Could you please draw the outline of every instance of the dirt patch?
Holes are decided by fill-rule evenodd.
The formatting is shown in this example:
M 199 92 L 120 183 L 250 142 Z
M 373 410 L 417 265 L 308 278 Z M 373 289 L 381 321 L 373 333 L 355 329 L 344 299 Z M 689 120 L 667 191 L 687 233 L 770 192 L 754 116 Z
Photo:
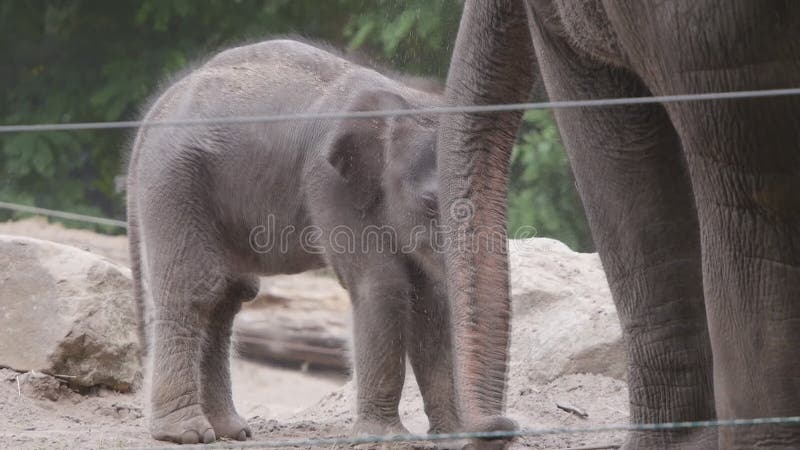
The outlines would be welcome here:
M 0 434 L 4 448 L 25 449 L 92 449 L 163 446 L 168 444 L 150 439 L 147 431 L 144 402 L 140 395 L 119 393 L 104 389 L 97 389 L 81 394 L 69 390 L 62 382 L 46 375 L 20 374 L 3 368 L 0 372 L 0 423 L 5 424 Z M 234 365 L 234 398 L 238 408 L 252 426 L 255 440 L 270 441 L 346 437 L 351 426 L 354 391 L 352 383 L 337 388 L 341 380 L 255 365 L 238 360 Z M 529 386 L 512 379 L 509 391 L 509 415 L 527 428 L 580 427 L 625 422 L 627 415 L 623 410 L 628 396 L 624 383 L 608 377 L 595 375 L 568 375 L 543 386 Z M 555 449 L 622 442 L 621 433 L 558 434 L 520 438 L 511 449 Z M 413 383 L 408 383 L 401 408 L 403 421 L 413 433 L 425 433 L 427 426 L 419 395 Z M 433 448 L 430 444 L 415 445 L 397 444 L 389 448 Z M 571 407 L 587 414 L 585 418 L 561 409 L 557 405 Z M 315 449 L 348 448 L 325 446 L 302 446 Z
M 141 393 L 125 394 L 102 388 L 92 389 L 80 394 L 68 388 L 64 382 L 44 374 L 34 373 L 21 374 L 7 369 L 0 369 L 0 423 L 4 424 L 0 432 L 0 448 L 19 449 L 97 449 L 162 446 L 169 444 L 150 439 L 145 416 L 145 403 Z M 288 419 L 314 404 L 320 398 L 345 382 L 341 377 L 309 374 L 237 360 L 232 365 L 234 392 L 234 399 L 240 413 L 245 416 L 254 427 L 258 439 L 288 439 L 309 437 L 309 423 L 296 423 Z

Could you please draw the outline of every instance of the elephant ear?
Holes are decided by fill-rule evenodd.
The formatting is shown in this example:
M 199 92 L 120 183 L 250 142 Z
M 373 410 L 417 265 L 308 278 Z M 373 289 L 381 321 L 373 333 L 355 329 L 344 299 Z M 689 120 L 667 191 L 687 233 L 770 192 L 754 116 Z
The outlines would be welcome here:
M 390 117 L 378 117 L 374 118 L 354 118 L 341 120 L 335 130 L 327 150 L 327 160 L 347 185 L 357 209 L 366 209 L 379 197 L 382 177 L 393 128 L 396 121 Z M 349 112 L 409 109 L 409 104 L 397 94 L 384 90 L 370 90 L 360 92 L 354 95 L 345 110 Z

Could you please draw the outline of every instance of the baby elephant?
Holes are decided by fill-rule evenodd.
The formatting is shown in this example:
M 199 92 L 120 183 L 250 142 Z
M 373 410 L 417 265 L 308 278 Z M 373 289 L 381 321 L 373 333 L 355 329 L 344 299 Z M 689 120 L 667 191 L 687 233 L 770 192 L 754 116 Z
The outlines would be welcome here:
M 433 232 L 438 215 L 434 117 L 407 116 L 384 118 L 243 123 L 215 123 L 175 127 L 143 127 L 133 145 L 128 176 L 128 219 L 135 286 L 142 332 L 149 340 L 150 430 L 154 438 L 182 443 L 211 442 L 219 438 L 246 439 L 252 432 L 233 407 L 229 369 L 229 350 L 233 319 L 242 302 L 254 298 L 258 289 L 257 275 L 289 274 L 330 265 L 351 295 L 354 317 L 355 373 L 358 388 L 356 434 L 405 432 L 397 413 L 407 354 L 422 392 L 432 431 L 450 431 L 458 427 L 454 402 L 448 312 L 443 287 L 443 259 L 433 248 Z M 441 105 L 439 95 L 418 90 L 311 45 L 287 40 L 274 40 L 224 51 L 168 88 L 145 115 L 148 121 L 263 115 L 406 109 Z

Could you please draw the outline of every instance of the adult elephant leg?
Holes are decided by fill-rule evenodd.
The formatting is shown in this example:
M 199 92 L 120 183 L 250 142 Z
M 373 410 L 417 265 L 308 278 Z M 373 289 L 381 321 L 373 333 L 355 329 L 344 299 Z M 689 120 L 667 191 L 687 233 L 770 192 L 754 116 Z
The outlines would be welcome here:
M 800 416 L 800 360 L 797 356 L 800 342 L 800 99 L 793 97 L 676 104 L 668 107 L 681 135 L 690 169 L 700 221 L 706 306 L 714 358 L 714 380 L 717 412 L 721 419 Z M 697 74 L 686 80 L 688 91 L 710 92 L 800 86 L 800 58 L 795 63 L 757 64 L 747 68 Z M 720 448 L 800 448 L 800 430 L 798 426 L 761 425 L 750 427 L 720 428 Z
M 619 315 L 628 361 L 629 405 L 632 423 L 653 423 L 711 419 L 715 418 L 712 379 L 712 358 L 706 323 L 702 285 L 699 231 L 689 178 L 676 133 L 661 105 L 639 105 L 557 110 L 556 117 L 577 181 L 578 187 Z M 645 96 L 650 94 L 637 77 L 625 70 L 593 61 L 574 51 L 556 34 L 551 34 L 540 24 L 534 24 L 534 37 L 545 85 L 552 100 L 582 99 Z M 637 432 L 629 434 L 624 448 L 716 448 L 716 430 L 677 430 L 666 432 Z
M 665 106 L 680 136 L 687 159 L 698 212 L 703 260 L 704 291 L 713 353 L 716 412 L 721 419 L 800 415 L 800 359 L 796 358 L 800 338 L 800 154 L 800 97 L 670 103 Z M 656 95 L 771 89 L 800 87 L 800 4 L 792 1 L 765 2 L 736 0 L 725 2 L 725 13 L 720 15 L 720 2 L 686 0 L 670 2 L 619 2 L 618 35 L 638 51 L 634 57 Z M 763 425 L 752 427 L 726 427 L 719 429 L 719 448 L 800 448 L 800 426 Z
M 724 419 L 791 416 L 800 416 L 800 361 L 798 357 L 800 332 L 800 100 L 795 98 L 711 103 L 670 108 L 687 120 L 682 128 L 700 216 L 706 300 L 714 359 L 714 376 L 718 415 Z M 720 430 L 720 448 L 800 448 L 800 427 L 796 425 L 725 428 Z M 800 76 L 793 85 L 800 86 Z M 799 64 L 793 70 L 800 71 Z
M 714 358 L 714 375 L 718 414 L 722 419 L 794 416 L 800 415 L 800 360 L 797 355 L 800 342 L 800 100 L 795 98 L 711 103 L 670 108 L 686 120 L 682 127 L 700 216 L 706 301 Z M 720 448 L 800 448 L 800 427 L 796 425 L 725 428 L 720 430 Z M 800 76 L 793 85 L 800 86 Z M 799 64 L 793 70 L 800 71 Z

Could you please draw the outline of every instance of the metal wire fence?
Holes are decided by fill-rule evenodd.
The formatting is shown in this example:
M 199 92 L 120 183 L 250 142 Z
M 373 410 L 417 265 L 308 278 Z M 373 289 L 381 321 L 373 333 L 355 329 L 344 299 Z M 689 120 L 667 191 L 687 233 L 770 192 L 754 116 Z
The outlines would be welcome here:
M 524 110 L 577 108 L 582 107 L 602 107 L 647 104 L 722 100 L 793 96 L 800 95 L 800 88 L 789 88 L 785 89 L 757 90 L 642 97 L 612 98 L 603 99 L 504 104 L 401 109 L 389 110 L 312 113 L 196 118 L 156 121 L 122 121 L 4 125 L 0 126 L 0 133 L 95 130 L 147 127 L 157 127 L 261 123 L 296 121 L 391 117 L 396 116 L 491 113 Z
M 14 211 L 39 215 L 94 224 L 118 227 L 127 229 L 127 223 L 121 220 L 91 216 L 87 215 L 31 206 L 15 203 L 0 201 L 0 209 L 4 209 Z
M 366 444 L 451 441 L 470 439 L 507 439 L 521 437 L 531 437 L 558 434 L 582 434 L 625 431 L 669 431 L 694 428 L 755 426 L 760 425 L 800 425 L 800 415 L 791 417 L 782 417 L 724 420 L 675 422 L 667 423 L 606 425 L 591 427 L 572 427 L 532 428 L 515 431 L 475 432 L 436 434 L 377 436 L 367 436 L 343 438 L 235 442 L 222 442 L 209 444 L 187 445 L 169 445 L 146 448 L 151 450 L 249 449 L 266 448 L 316 447 Z M 135 448 L 141 450 L 145 448 Z
M 602 107 L 664 103 L 727 100 L 794 96 L 800 95 L 800 88 L 741 91 L 645 97 L 486 105 L 476 105 L 396 110 L 290 114 L 255 116 L 218 117 L 157 121 L 133 121 L 0 125 L 0 133 L 43 132 L 118 129 L 124 128 L 243 124 L 317 120 L 329 120 L 419 115 L 468 114 L 494 113 L 521 110 Z M 528 428 L 517 431 L 406 435 L 367 436 L 344 438 L 321 438 L 269 441 L 225 442 L 197 445 L 170 445 L 146 448 L 161 450 L 280 448 L 299 447 L 323 447 L 327 446 L 432 441 L 448 441 L 468 439 L 491 439 L 525 437 L 559 434 L 579 434 L 621 431 L 665 431 L 695 428 L 771 425 L 800 425 L 800 416 L 640 424 L 617 424 L 587 427 Z M 0 201 L 0 208 L 10 210 L 94 224 L 127 228 L 125 221 Z

